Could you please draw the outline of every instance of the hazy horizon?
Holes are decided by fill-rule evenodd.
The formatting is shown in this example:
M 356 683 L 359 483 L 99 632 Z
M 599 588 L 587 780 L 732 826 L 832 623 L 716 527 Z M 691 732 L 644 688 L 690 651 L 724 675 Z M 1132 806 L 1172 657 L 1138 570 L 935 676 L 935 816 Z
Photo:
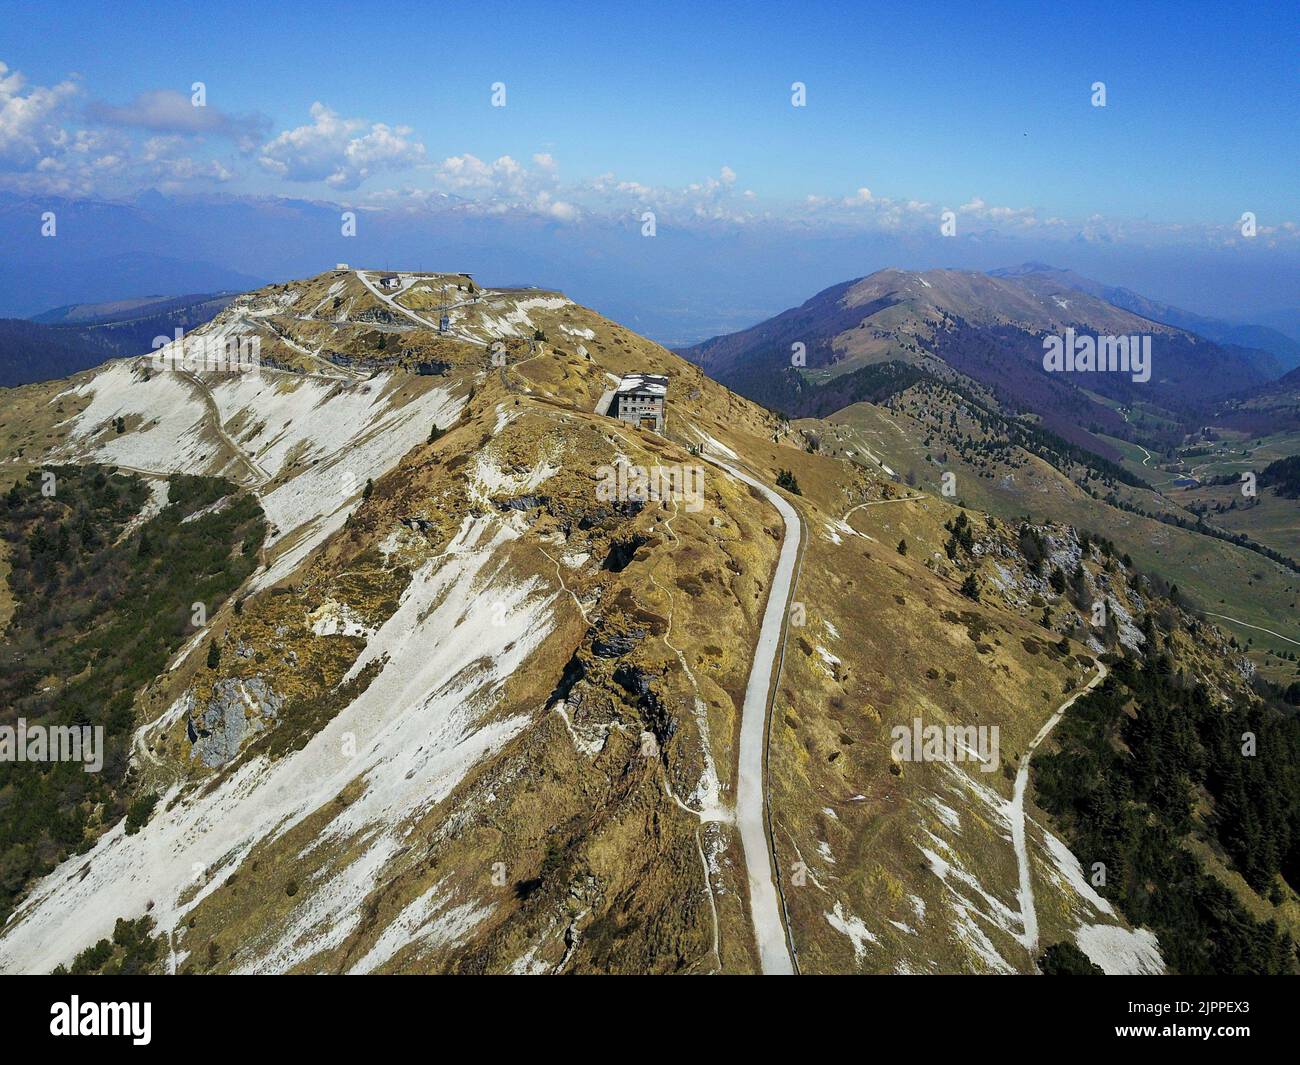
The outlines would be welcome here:
M 353 260 L 384 267 L 470 269 L 495 282 L 553 286 L 672 345 L 754 323 L 833 284 L 889 266 L 988 270 L 1038 260 L 1204 315 L 1300 330 L 1300 186 L 1293 163 L 1298 114 L 1277 93 L 1295 85 L 1285 12 L 1181 14 L 1176 6 L 1057 15 L 1017 6 L 1006 20 L 938 8 L 866 13 L 817 4 L 793 13 L 749 9 L 740 16 L 677 4 L 657 17 L 626 11 L 593 14 L 573 5 L 517 5 L 507 25 L 465 18 L 434 64 L 406 41 L 406 26 L 382 20 L 353 35 L 343 9 L 327 3 L 294 25 L 294 63 L 279 61 L 276 13 L 239 3 L 214 12 L 148 11 L 150 35 L 135 34 L 131 3 L 107 13 L 87 7 L 57 35 L 6 2 L 6 39 L 0 57 L 0 315 L 30 316 L 60 304 L 120 298 L 182 279 L 214 288 L 236 277 L 279 282 Z M 138 268 L 109 278 L 97 264 L 126 255 Z M 42 235 L 42 216 L 58 207 L 57 240 Z M 417 24 L 415 37 L 436 48 L 439 32 Z M 342 212 L 356 213 L 355 236 L 341 236 Z M 45 270 L 46 285 L 32 286 L 28 269 Z

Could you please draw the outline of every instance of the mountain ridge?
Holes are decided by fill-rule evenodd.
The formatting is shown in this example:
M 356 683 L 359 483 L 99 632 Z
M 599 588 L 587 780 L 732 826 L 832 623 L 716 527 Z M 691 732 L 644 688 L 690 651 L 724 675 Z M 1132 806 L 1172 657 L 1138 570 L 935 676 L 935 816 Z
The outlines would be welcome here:
M 741 737 L 778 555 L 789 534 L 767 495 L 778 492 L 804 529 L 768 726 L 766 790 L 775 872 L 800 971 L 1035 972 L 1031 925 L 1043 943 L 1075 942 L 1109 972 L 1162 969 L 1157 943 L 1082 881 L 1079 863 L 1036 817 L 1022 824 L 1035 903 L 1020 896 L 1021 864 L 1000 828 L 1016 815 L 1010 774 L 888 757 L 890 730 L 916 718 L 963 727 L 1000 726 L 1008 769 L 1105 654 L 1143 653 L 1139 616 L 1162 592 L 1074 528 L 1042 525 L 1033 561 L 1022 529 L 899 485 L 878 466 L 809 448 L 804 431 L 708 379 L 697 367 L 557 293 L 484 290 L 461 275 L 399 271 L 394 291 L 378 290 L 379 271 L 330 271 L 242 295 L 195 334 L 259 340 L 257 372 L 214 372 L 148 355 L 6 394 L 13 436 L 0 435 L 0 469 L 25 476 L 20 504 L 39 496 L 39 471 L 51 461 L 116 468 L 157 487 L 147 494 L 167 516 L 167 487 L 181 471 L 219 478 L 255 498 L 267 524 L 255 571 L 193 627 L 166 670 L 134 695 L 130 729 L 114 741 L 131 768 L 122 800 L 157 800 L 127 823 L 86 826 L 83 851 L 33 875 L 0 937 L 0 968 L 32 970 L 66 964 L 122 919 L 153 921 L 161 972 L 706 972 L 760 970 L 744 851 L 734 830 Z M 1250 698 L 1236 655 L 1218 634 L 1171 605 L 1166 636 L 1224 698 Z M 669 379 L 665 434 L 643 431 L 593 412 L 611 382 L 636 371 Z M 706 470 L 700 498 L 600 497 L 601 471 L 698 466 Z M 1110 628 L 1090 628 L 1084 592 L 1115 604 Z M 1075 573 L 1073 591 L 1053 591 L 1052 567 Z

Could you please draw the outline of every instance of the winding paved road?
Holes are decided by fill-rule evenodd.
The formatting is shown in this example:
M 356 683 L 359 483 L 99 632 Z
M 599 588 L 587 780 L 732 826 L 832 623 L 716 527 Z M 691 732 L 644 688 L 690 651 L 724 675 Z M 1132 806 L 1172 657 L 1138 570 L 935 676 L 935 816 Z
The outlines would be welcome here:
M 800 518 L 791 505 L 779 494 L 751 476 L 722 461 L 700 455 L 736 479 L 758 490 L 777 510 L 784 522 L 785 532 L 760 629 L 743 703 L 736 790 L 736 816 L 746 863 L 752 917 L 762 974 L 793 975 L 794 967 L 784 927 L 767 830 L 764 765 L 766 748 L 768 706 L 792 590 L 802 533 Z

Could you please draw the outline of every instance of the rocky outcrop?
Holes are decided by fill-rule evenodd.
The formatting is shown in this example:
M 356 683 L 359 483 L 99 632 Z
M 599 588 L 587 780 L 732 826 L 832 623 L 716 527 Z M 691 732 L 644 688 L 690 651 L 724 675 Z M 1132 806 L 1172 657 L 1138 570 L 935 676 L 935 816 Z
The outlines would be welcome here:
M 277 716 L 283 704 L 283 697 L 278 694 L 259 676 L 248 678 L 226 678 L 216 682 L 208 698 L 196 713 L 192 711 L 187 721 L 187 734 L 192 745 L 191 758 L 198 758 L 207 768 L 216 768 L 236 757 L 246 736 L 263 729 L 262 718 Z
M 592 644 L 593 653 L 602 658 L 618 658 L 631 652 L 646 635 L 646 629 L 638 627 L 627 632 L 619 633 L 606 633 L 596 636 Z

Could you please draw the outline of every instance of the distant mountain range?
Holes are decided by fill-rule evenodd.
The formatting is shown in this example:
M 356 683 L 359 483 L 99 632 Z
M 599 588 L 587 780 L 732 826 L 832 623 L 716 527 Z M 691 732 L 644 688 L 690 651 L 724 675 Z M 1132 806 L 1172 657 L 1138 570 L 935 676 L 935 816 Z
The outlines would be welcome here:
M 1031 266 L 996 274 L 951 270 L 917 272 L 889 269 L 827 288 L 805 302 L 753 327 L 677 350 L 724 384 L 770 407 L 798 416 L 823 416 L 865 399 L 877 400 L 916 373 L 967 380 L 1009 412 L 1034 414 L 1061 436 L 1110 457 L 1110 448 L 1095 439 L 1094 433 L 1122 434 L 1125 418 L 1116 407 L 1147 402 L 1189 420 L 1214 401 L 1254 389 L 1280 377 L 1285 364 L 1274 352 L 1219 343 L 1104 298 L 1105 286 L 1047 267 Z M 1136 381 L 1130 373 L 1048 373 L 1043 369 L 1044 338 L 1069 329 L 1081 335 L 1150 336 L 1152 369 L 1150 381 Z M 1128 301 L 1162 313 L 1168 310 L 1130 293 Z
M 881 231 L 846 235 L 832 228 L 703 221 L 680 225 L 661 215 L 654 240 L 641 236 L 639 216 L 593 214 L 568 224 L 524 211 L 484 214 L 480 206 L 454 196 L 412 192 L 383 205 L 253 196 L 164 194 L 151 190 L 126 200 L 0 195 L 0 317 L 30 317 L 58 305 L 133 298 L 150 293 L 241 291 L 316 273 L 339 262 L 465 271 L 496 287 L 522 280 L 565 291 L 671 348 L 741 329 L 842 279 L 865 273 L 864 264 L 897 263 L 982 270 L 1030 260 L 1048 260 L 1093 277 L 1118 278 L 1139 292 L 1157 292 L 1172 303 L 1235 321 L 1249 319 L 1300 342 L 1300 320 L 1293 305 L 1295 266 L 1265 246 L 1249 257 L 1219 258 L 1190 270 L 1187 256 L 1177 249 L 1069 244 L 989 231 L 962 241 Z M 1285 353 L 1261 338 L 1221 336 L 1171 319 L 1170 323 L 1219 341 L 1259 346 L 1283 358 Z M 49 211 L 57 219 L 57 237 L 42 237 L 42 217 Z M 342 236 L 341 212 L 356 214 L 355 236 Z
M 1044 290 L 1058 290 L 1062 287 L 1084 292 L 1148 319 L 1177 327 L 1224 345 L 1258 349 L 1274 354 L 1284 370 L 1300 366 L 1300 341 L 1268 325 L 1235 323 L 1201 315 L 1149 299 L 1127 288 L 1105 285 L 1068 270 L 1058 269 L 1042 263 L 1028 263 L 1018 267 L 990 271 L 990 276 L 1006 278 Z
M 43 324 L 90 326 L 112 324 L 124 324 L 199 306 L 209 301 L 223 300 L 228 303 L 237 292 L 209 294 L 193 294 L 177 296 L 155 295 L 93 303 L 77 303 L 60 306 L 31 317 L 30 321 Z

